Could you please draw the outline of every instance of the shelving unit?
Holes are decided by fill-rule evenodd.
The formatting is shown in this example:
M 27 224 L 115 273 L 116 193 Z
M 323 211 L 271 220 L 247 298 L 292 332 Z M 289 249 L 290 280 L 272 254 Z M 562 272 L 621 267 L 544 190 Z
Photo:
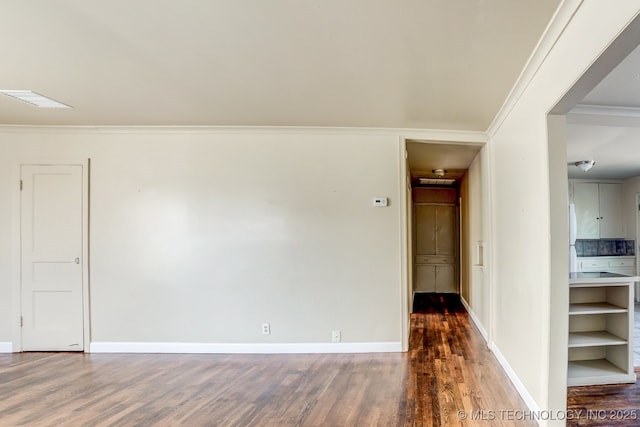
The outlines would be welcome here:
M 568 386 L 603 384 L 633 383 L 636 379 L 633 369 L 633 283 L 639 278 L 607 273 L 576 273 L 570 282 L 569 331 L 568 349 L 569 355 Z

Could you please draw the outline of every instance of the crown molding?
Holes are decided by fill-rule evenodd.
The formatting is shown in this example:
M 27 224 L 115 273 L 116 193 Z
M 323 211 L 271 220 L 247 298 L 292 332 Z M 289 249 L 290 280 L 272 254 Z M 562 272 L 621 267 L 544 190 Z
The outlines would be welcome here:
M 284 126 L 268 127 L 207 126 L 46 126 L 24 125 L 0 125 L 0 133 L 45 133 L 49 134 L 64 133 L 99 134 L 252 134 L 327 135 L 391 136 L 414 140 L 454 143 L 470 143 L 485 144 L 488 140 L 486 133 L 481 131 L 401 128 L 332 127 L 290 127 Z
M 583 0 L 563 0 L 557 9 L 538 42 L 516 82 L 509 93 L 505 101 L 488 128 L 486 132 L 489 138 L 493 137 L 519 100 L 537 73 L 553 47 L 583 2 Z
M 607 106 L 605 105 L 595 105 L 579 104 L 566 114 L 585 115 L 612 116 L 613 117 L 640 117 L 640 108 L 636 107 Z

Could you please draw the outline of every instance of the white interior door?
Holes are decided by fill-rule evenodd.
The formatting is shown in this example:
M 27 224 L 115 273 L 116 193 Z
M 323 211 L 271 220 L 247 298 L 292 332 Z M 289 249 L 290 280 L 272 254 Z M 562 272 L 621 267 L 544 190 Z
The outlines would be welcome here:
M 24 351 L 80 351 L 84 350 L 82 249 L 83 241 L 83 190 L 82 165 L 21 165 L 21 270 L 22 314 L 22 346 Z

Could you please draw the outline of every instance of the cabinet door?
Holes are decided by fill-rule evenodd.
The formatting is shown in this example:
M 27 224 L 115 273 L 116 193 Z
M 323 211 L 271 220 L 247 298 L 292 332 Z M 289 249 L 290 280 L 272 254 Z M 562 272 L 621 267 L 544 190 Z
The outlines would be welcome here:
M 577 239 L 596 239 L 600 237 L 599 224 L 599 218 L 600 214 L 599 205 L 599 191 L 597 183 L 575 183 L 574 184 L 574 200 L 577 224 Z
M 415 208 L 415 218 L 416 252 L 417 255 L 436 255 L 436 210 L 437 206 L 431 205 L 417 205 Z
M 433 265 L 422 265 L 418 264 L 416 267 L 416 275 L 414 285 L 414 290 L 417 292 L 436 292 L 436 267 Z
M 613 183 L 601 183 L 599 186 L 599 211 L 600 213 L 599 238 L 623 238 L 622 213 L 623 208 L 622 203 L 622 188 L 621 184 Z
M 600 258 L 582 258 L 578 263 L 578 267 L 580 272 L 600 272 L 609 270 L 609 265 L 608 260 Z
M 451 206 L 436 206 L 436 255 L 447 255 L 451 256 L 455 255 L 456 241 L 456 228 L 455 207 Z
M 435 280 L 435 284 L 436 292 L 441 293 L 457 293 L 458 291 L 456 284 L 455 277 L 455 270 L 453 265 L 438 265 L 436 268 Z

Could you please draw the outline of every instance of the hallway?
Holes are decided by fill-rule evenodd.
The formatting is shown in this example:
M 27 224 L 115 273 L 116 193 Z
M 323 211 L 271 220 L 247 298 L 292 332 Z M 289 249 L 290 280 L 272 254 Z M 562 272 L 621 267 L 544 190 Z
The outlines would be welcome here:
M 457 295 L 449 294 L 417 294 L 412 315 L 410 351 L 411 374 L 407 388 L 407 425 L 426 426 L 448 426 L 455 425 L 478 426 L 536 426 L 536 422 L 530 420 L 531 414 L 492 353 L 488 349 L 480 333 L 471 322 Z

